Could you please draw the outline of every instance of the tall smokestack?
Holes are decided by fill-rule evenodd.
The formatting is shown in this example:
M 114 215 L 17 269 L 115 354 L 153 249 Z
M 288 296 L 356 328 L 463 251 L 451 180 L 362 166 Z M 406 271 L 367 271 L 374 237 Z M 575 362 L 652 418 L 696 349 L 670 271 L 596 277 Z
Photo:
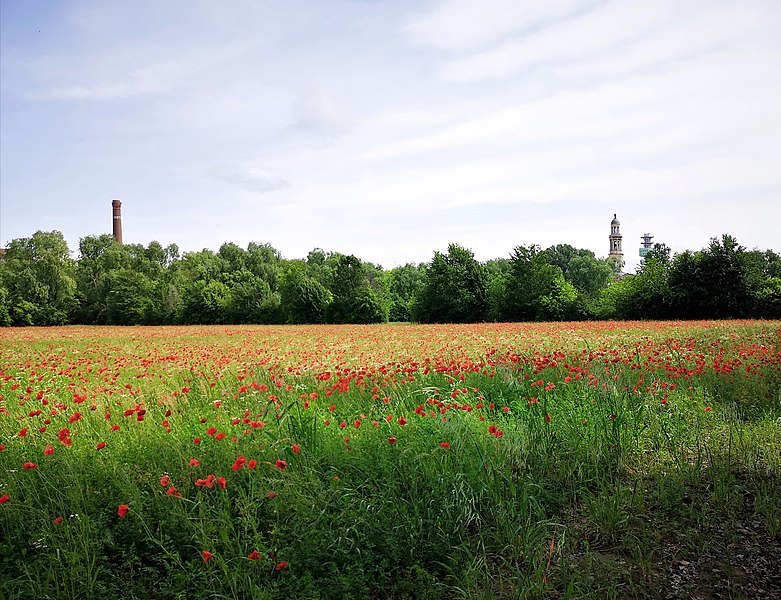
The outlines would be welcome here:
M 122 237 L 121 208 L 121 201 L 117 199 L 112 200 L 113 220 L 113 236 L 116 242 L 121 246 L 123 242 Z

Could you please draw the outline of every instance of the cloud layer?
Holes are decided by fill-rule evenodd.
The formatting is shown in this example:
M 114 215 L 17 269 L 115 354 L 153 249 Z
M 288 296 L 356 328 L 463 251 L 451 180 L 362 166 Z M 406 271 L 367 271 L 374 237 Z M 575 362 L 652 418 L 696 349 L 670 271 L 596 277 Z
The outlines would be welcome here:
M 580 0 L 399 3 L 393 2 L 191 3 L 185 14 L 164 3 L 108 4 L 86 0 L 58 4 L 44 16 L 20 0 L 2 3 L 0 175 L 0 244 L 40 229 L 62 229 L 74 250 L 81 236 L 109 231 L 109 200 L 122 197 L 127 242 L 175 242 L 183 249 L 217 248 L 222 242 L 269 242 L 288 257 L 302 257 L 315 246 L 352 253 L 385 266 L 425 261 L 451 241 L 469 245 L 481 259 L 507 256 L 515 245 L 569 243 L 606 255 L 610 218 L 619 212 L 630 268 L 642 233 L 648 231 L 677 251 L 703 247 L 710 237 L 731 232 L 744 246 L 781 249 L 776 223 L 781 220 L 781 40 L 781 5 L 769 0 L 671 2 Z

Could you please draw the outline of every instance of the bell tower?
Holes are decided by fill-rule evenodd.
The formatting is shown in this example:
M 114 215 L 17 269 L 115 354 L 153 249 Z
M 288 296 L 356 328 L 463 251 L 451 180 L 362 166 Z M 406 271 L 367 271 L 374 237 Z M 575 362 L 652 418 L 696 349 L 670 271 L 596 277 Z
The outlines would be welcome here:
M 611 223 L 611 231 L 609 236 L 610 248 L 608 258 L 612 258 L 616 259 L 619 265 L 623 267 L 625 263 L 624 262 L 622 248 L 622 236 L 620 232 L 620 223 L 615 213 Z

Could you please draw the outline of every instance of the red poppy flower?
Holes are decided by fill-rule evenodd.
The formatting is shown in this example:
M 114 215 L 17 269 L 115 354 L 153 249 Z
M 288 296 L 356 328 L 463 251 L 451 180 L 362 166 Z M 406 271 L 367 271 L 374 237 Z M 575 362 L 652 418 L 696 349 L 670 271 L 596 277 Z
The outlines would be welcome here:
M 32 469 L 37 469 L 38 465 L 34 463 L 28 461 L 23 464 L 23 470 L 26 471 Z
M 206 563 L 214 557 L 213 553 L 212 553 L 207 550 L 202 550 L 201 552 L 202 558 L 204 563 Z
M 104 448 L 106 445 L 105 441 L 100 441 L 96 446 L 96 450 L 100 450 Z
M 64 517 L 60 516 L 56 518 L 53 521 L 55 525 L 58 525 L 64 521 Z
M 294 454 L 298 454 L 300 450 L 299 445 L 295 443 L 292 446 L 292 450 Z
M 255 549 L 248 555 L 248 559 L 253 560 L 258 560 L 262 557 L 261 556 L 257 549 Z
M 277 497 L 278 495 L 279 494 L 275 491 L 271 490 L 272 491 L 267 492 L 266 497 L 268 499 L 273 499 Z
M 44 456 L 49 456 L 55 452 L 55 448 L 50 444 L 48 445 L 47 445 L 43 452 Z
M 128 512 L 129 510 L 129 505 L 125 504 L 120 504 L 118 507 L 117 513 L 120 518 L 124 518 Z
M 399 425 L 404 426 L 408 422 L 406 418 L 402 416 L 400 418 L 399 416 L 398 423 Z
M 169 485 L 171 480 L 170 481 L 170 477 L 166 474 L 160 479 L 160 485 L 164 487 Z
M 253 459 L 252 459 L 248 461 L 247 465 L 248 469 L 252 470 L 256 468 L 257 464 L 257 460 Z
M 194 458 L 191 458 L 188 465 L 192 467 L 200 465 L 200 461 L 198 459 Z
M 0 504 L 4 504 L 8 502 L 10 499 L 10 497 L 8 493 L 6 493 L 1 496 L 0 497 Z
M 552 417 L 548 414 L 546 414 L 544 418 L 544 419 L 546 423 L 550 423 L 552 421 Z
M 216 479 L 216 480 L 221 490 L 222 489 L 226 489 L 226 485 L 227 485 L 225 477 L 220 477 Z
M 392 445 L 396 443 L 397 439 L 395 436 L 390 436 L 388 439 L 389 444 L 391 444 Z
M 283 460 L 279 459 L 277 459 L 275 464 L 278 469 L 283 470 L 287 467 L 287 463 Z
M 286 561 L 282 561 L 275 566 L 275 570 L 278 571 L 279 571 L 287 567 L 288 566 L 288 562 Z
M 450 447 L 450 443 L 445 441 L 440 443 L 440 447 L 444 448 L 445 449 L 449 449 Z

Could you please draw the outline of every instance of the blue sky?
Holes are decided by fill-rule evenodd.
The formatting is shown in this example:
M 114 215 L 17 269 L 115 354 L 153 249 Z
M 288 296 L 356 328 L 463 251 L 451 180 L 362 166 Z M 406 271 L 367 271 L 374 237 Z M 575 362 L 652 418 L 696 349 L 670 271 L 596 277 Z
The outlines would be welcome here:
M 568 243 L 607 256 L 610 219 L 619 214 L 628 270 L 633 270 L 642 233 L 649 232 L 676 252 L 705 247 L 711 237 L 729 233 L 747 248 L 781 248 L 781 2 L 757 0 L 658 1 L 550 0 L 313 1 L 211 0 L 56 1 L 2 0 L 0 7 L 0 244 L 43 230 L 62 230 L 75 256 L 81 236 L 111 232 L 111 199 L 122 199 L 125 243 L 176 243 L 182 251 L 218 249 L 222 242 L 269 242 L 287 258 L 302 258 L 314 247 L 349 253 L 388 268 L 408 262 L 425 262 L 453 241 L 472 249 L 480 260 L 507 256 L 516 245 Z

